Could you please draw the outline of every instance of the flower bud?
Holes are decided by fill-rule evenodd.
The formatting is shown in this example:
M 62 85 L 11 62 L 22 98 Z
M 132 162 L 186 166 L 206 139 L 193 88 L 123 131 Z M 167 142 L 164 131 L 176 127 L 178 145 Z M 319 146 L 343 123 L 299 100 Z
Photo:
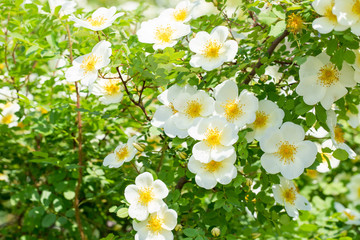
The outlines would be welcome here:
M 221 233 L 219 228 L 215 227 L 211 230 L 211 234 L 215 237 L 219 236 L 220 234 Z
M 183 160 L 187 159 L 187 154 L 184 152 L 179 152 L 179 154 L 180 158 L 185 159 Z
M 251 187 L 253 183 L 252 179 L 248 178 L 246 180 L 246 185 L 249 187 Z
M 137 142 L 133 143 L 133 145 L 139 152 L 143 152 L 145 149 L 146 145 L 142 143 L 135 143 Z
M 182 226 L 181 224 L 177 224 L 175 227 L 175 231 L 181 231 L 183 227 Z

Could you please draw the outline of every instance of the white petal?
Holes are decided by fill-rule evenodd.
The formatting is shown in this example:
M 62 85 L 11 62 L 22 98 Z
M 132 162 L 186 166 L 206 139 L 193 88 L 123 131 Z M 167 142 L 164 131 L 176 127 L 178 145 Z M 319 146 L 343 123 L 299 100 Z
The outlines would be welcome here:
M 172 109 L 166 106 L 162 106 L 158 107 L 152 119 L 151 124 L 156 127 L 163 127 L 165 123 L 173 114 Z
M 163 200 L 156 198 L 154 199 L 148 203 L 148 206 L 147 206 L 149 213 L 153 213 L 158 211 L 160 210 L 162 205 L 164 204 Z
M 117 160 L 115 160 L 115 155 L 116 154 L 112 153 L 108 155 L 107 155 L 104 160 L 103 164 L 104 166 L 108 166 Z
M 304 142 L 300 142 L 297 146 L 296 158 L 298 158 L 298 160 L 302 162 L 303 166 L 306 168 L 311 166 L 314 162 L 316 157 L 317 151 L 316 145 L 313 142 L 309 141 L 302 141 Z
M 225 39 L 226 41 L 228 34 L 229 36 L 229 31 L 227 27 L 221 26 L 217 26 L 219 27 L 215 27 L 210 34 L 212 39 L 218 40 L 221 43 L 225 42 Z
M 190 172 L 193 172 L 191 173 L 197 174 L 201 169 L 204 165 L 199 161 L 194 158 L 194 156 L 191 156 L 187 165 Z
M 311 205 L 309 201 L 303 196 L 298 194 L 295 201 L 295 205 L 297 209 L 301 210 L 305 210 L 310 211 L 311 209 Z
M 290 180 L 299 177 L 304 171 L 304 167 L 302 162 L 295 158 L 294 161 L 293 161 L 289 163 L 281 163 L 280 170 L 281 173 L 285 178 Z
M 203 173 L 199 174 L 196 175 L 195 180 L 197 184 L 198 185 L 206 189 L 211 189 L 215 187 L 217 183 L 217 182 L 214 175 L 210 173 L 204 171 Z
M 268 153 L 264 153 L 261 157 L 261 164 L 264 169 L 269 173 L 274 174 L 278 173 L 280 170 L 280 161 L 278 157 L 276 155 Z
M 164 227 L 165 229 L 170 231 L 174 229 L 177 223 L 177 213 L 172 209 L 170 209 L 166 211 L 163 217 L 164 217 Z
M 138 220 L 139 221 L 143 221 L 147 218 L 149 214 L 148 209 L 147 207 L 142 205 L 138 203 L 134 204 L 132 204 L 129 206 L 128 213 L 131 218 L 134 218 Z
M 138 187 L 136 185 L 132 184 L 126 187 L 124 192 L 125 198 L 130 204 L 134 204 L 138 202 L 139 198 L 140 194 L 139 196 Z
M 149 173 L 149 172 L 145 172 L 141 174 L 136 177 L 135 182 L 138 187 L 152 187 L 153 182 L 153 178 L 152 174 Z
M 329 110 L 330 109 L 332 104 L 336 101 L 348 93 L 347 89 L 344 86 L 340 84 L 337 84 L 328 88 L 324 97 L 321 101 L 321 105 L 327 110 Z
M 298 211 L 294 205 L 289 204 L 285 202 L 285 207 L 287 214 L 291 217 L 297 218 L 299 215 Z
M 208 146 L 203 142 L 197 142 L 193 147 L 192 152 L 195 159 L 198 160 L 203 163 L 207 163 L 211 161 L 210 156 L 210 147 Z
M 312 24 L 313 28 L 318 31 L 322 34 L 326 34 L 330 32 L 334 29 L 334 24 L 326 17 L 321 17 L 316 19 L 315 19 Z
M 281 191 L 280 185 L 276 185 L 278 184 L 274 185 L 273 184 L 272 189 L 274 198 L 277 203 L 281 204 L 285 203 L 284 202 Z
M 167 187 L 163 181 L 162 183 L 162 181 L 158 179 L 154 181 L 153 185 L 154 191 L 153 189 L 155 196 L 158 198 L 162 198 L 160 199 L 166 198 L 169 192 L 168 188 Z
M 291 122 L 286 122 L 281 126 L 280 131 L 282 135 L 284 140 L 287 141 L 292 144 L 296 144 L 304 140 L 305 134 L 305 133 L 304 129 L 300 126 Z
M 234 81 L 230 80 L 227 80 L 222 83 L 216 86 L 214 90 L 214 93 L 216 101 L 225 102 L 228 100 L 235 99 L 238 97 L 238 89 L 237 85 Z

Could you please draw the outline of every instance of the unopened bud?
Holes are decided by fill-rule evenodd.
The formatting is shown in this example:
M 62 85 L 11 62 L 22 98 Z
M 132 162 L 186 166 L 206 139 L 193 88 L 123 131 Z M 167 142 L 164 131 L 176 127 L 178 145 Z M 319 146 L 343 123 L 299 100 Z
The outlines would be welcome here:
M 253 183 L 252 179 L 248 178 L 246 180 L 246 185 L 250 188 L 251 187 Z
M 181 224 L 177 224 L 175 227 L 175 231 L 181 231 L 183 227 L 182 226 Z
M 184 152 L 179 152 L 179 156 L 183 159 L 185 159 L 183 160 L 187 159 L 187 154 Z
M 146 145 L 142 143 L 133 143 L 133 145 L 139 152 L 143 152 L 145 149 Z
M 262 82 L 266 82 L 268 79 L 268 75 L 262 75 L 260 78 L 261 83 Z
M 211 230 L 211 234 L 215 237 L 219 236 L 221 232 L 219 228 L 215 227 Z

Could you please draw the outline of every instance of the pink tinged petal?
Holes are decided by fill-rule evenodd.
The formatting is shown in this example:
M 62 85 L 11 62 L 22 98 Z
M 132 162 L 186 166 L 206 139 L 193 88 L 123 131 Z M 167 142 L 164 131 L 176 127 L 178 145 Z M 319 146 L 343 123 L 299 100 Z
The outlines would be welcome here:
M 281 133 L 279 129 L 270 129 L 266 131 L 264 135 L 260 141 L 260 149 L 266 153 L 274 153 L 278 151 L 278 144 L 282 141 L 282 137 Z
M 339 79 L 341 84 L 345 87 L 352 87 L 356 86 L 355 78 L 354 75 L 355 71 L 353 70 L 349 64 L 344 63 L 342 68 L 340 72 L 340 76 Z
M 198 185 L 203 188 L 207 189 L 211 189 L 215 187 L 217 183 L 217 182 L 214 175 L 211 173 L 205 171 L 200 174 L 198 174 L 195 176 L 195 180 L 197 184 Z
M 288 163 L 281 162 L 280 169 L 281 174 L 287 179 L 291 180 L 292 179 L 299 177 L 304 171 L 304 167 L 302 162 L 296 158 L 295 157 L 294 161 L 291 161 Z
M 221 26 L 217 26 L 219 27 L 215 27 L 210 34 L 211 38 L 215 40 L 217 40 L 221 43 L 225 42 L 229 34 L 229 31 L 227 27 Z
M 165 213 L 163 217 L 164 217 L 164 229 L 168 230 L 170 231 L 174 229 L 177 223 L 177 216 L 178 218 L 176 211 L 175 211 L 172 209 L 168 209 Z
M 152 174 L 149 173 L 149 172 L 145 172 L 137 176 L 135 180 L 135 184 L 139 187 L 152 187 L 153 183 L 153 178 Z
M 115 160 L 115 155 L 116 154 L 112 153 L 108 155 L 107 155 L 104 160 L 103 164 L 104 166 L 108 166 L 114 162 Z
M 129 207 L 128 212 L 130 217 L 133 218 L 137 219 L 139 221 L 143 221 L 147 218 L 149 214 L 148 209 L 148 207 L 140 204 L 138 203 L 134 204 L 131 204 Z
M 286 122 L 281 126 L 280 130 L 284 140 L 289 142 L 290 143 L 296 144 L 304 140 L 305 136 L 305 132 L 303 128 L 299 125 L 295 124 L 291 122 Z
M 134 204 L 138 203 L 139 199 L 140 196 L 138 191 L 139 189 L 136 185 L 132 184 L 126 187 L 124 192 L 125 198 L 130 204 Z
M 226 62 L 231 61 L 233 61 L 238 51 L 238 45 L 236 41 L 232 40 L 227 40 L 223 46 L 225 52 L 224 55 L 226 59 L 225 60 Z
M 330 32 L 334 29 L 335 24 L 332 22 L 326 17 L 322 17 L 315 19 L 312 24 L 313 28 L 318 31 L 322 34 L 326 34 Z
M 234 154 L 235 154 L 235 150 L 233 146 L 219 146 L 211 150 L 210 157 L 211 160 L 217 161 L 221 161 L 227 158 L 228 158 Z
M 314 162 L 318 151 L 316 146 L 313 142 L 309 141 L 302 141 L 304 142 L 300 142 L 297 146 L 297 150 L 295 158 L 302 163 L 305 168 L 310 167 Z
M 282 204 L 284 203 L 283 197 L 282 196 L 281 189 L 280 185 L 273 185 L 272 188 L 274 198 L 277 203 Z
M 158 211 L 160 210 L 162 205 L 165 204 L 161 199 L 156 198 L 154 199 L 148 203 L 148 206 L 147 206 L 149 213 L 153 213 Z
M 275 154 L 265 153 L 261 156 L 261 164 L 262 166 L 266 171 L 267 172 L 271 174 L 275 174 L 279 172 L 280 170 L 280 160 Z
M 172 109 L 166 106 L 161 106 L 159 107 L 158 107 L 151 121 L 151 124 L 156 127 L 163 127 L 165 123 L 173 114 Z
M 191 156 L 187 165 L 190 172 L 194 173 L 195 174 L 196 174 L 203 168 L 204 164 L 203 164 L 199 161 L 194 158 L 194 156 Z
M 203 142 L 197 142 L 193 147 L 192 152 L 195 159 L 203 163 L 207 163 L 211 161 L 210 156 L 210 147 L 209 147 Z
M 189 46 L 190 50 L 198 54 L 202 54 L 203 49 L 207 41 L 209 40 L 210 36 L 207 32 L 203 31 L 196 33 L 195 39 L 194 37 L 189 43 Z
M 153 186 L 153 191 L 157 199 L 158 198 L 162 199 L 168 196 L 169 191 L 167 187 L 163 181 L 162 183 L 162 181 L 158 179 L 154 181 Z
M 298 194 L 297 195 L 295 202 L 295 207 L 300 210 L 305 210 L 309 211 L 311 210 L 311 206 L 310 202 L 303 196 Z
M 296 205 L 290 205 L 292 204 L 285 203 L 285 207 L 287 214 L 291 217 L 297 218 L 299 215 L 298 211 L 295 206 Z
M 327 110 L 329 110 L 334 102 L 338 100 L 347 94 L 348 91 L 347 90 L 344 86 L 340 84 L 336 84 L 328 88 L 324 97 L 321 101 L 321 105 Z

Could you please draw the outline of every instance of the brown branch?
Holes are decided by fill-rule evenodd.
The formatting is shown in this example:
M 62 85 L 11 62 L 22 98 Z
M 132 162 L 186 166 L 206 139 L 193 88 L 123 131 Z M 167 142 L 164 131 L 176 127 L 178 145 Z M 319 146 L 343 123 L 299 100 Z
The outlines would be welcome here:
M 289 33 L 286 29 L 278 38 L 276 38 L 268 49 L 267 52 L 268 57 L 271 57 L 275 49 L 278 45 Z M 252 79 L 256 73 L 256 69 L 260 68 L 263 64 L 262 62 L 261 64 L 261 59 L 260 57 L 258 61 L 256 64 L 253 68 L 249 75 L 248 75 L 246 79 L 243 83 L 246 84 L 248 84 Z
M 260 26 L 263 30 L 265 27 L 264 26 L 257 22 L 259 21 L 257 20 L 256 16 L 255 16 L 253 11 L 249 11 L 249 15 L 252 19 L 254 22 L 253 27 Z
M 78 227 L 79 232 L 82 240 L 86 240 L 87 239 L 85 234 L 84 233 L 81 220 L 79 206 L 79 196 L 81 188 L 82 179 L 83 171 L 83 164 L 82 143 L 82 129 L 81 114 L 79 110 L 80 108 L 80 99 L 78 83 L 76 81 L 75 83 L 77 101 L 76 105 L 78 110 L 77 109 L 77 114 L 78 136 L 78 167 L 79 165 L 78 171 L 78 175 L 77 184 L 75 190 L 74 206 L 75 210 L 75 216 Z M 72 46 L 71 36 L 70 32 L 69 25 L 66 25 L 66 27 L 68 38 L 69 45 L 70 57 L 71 62 L 73 62 Z
M 181 192 L 181 190 L 186 183 L 189 182 L 186 178 L 185 176 L 183 177 L 181 177 L 178 181 L 176 187 L 175 185 L 175 189 L 179 189 Z

